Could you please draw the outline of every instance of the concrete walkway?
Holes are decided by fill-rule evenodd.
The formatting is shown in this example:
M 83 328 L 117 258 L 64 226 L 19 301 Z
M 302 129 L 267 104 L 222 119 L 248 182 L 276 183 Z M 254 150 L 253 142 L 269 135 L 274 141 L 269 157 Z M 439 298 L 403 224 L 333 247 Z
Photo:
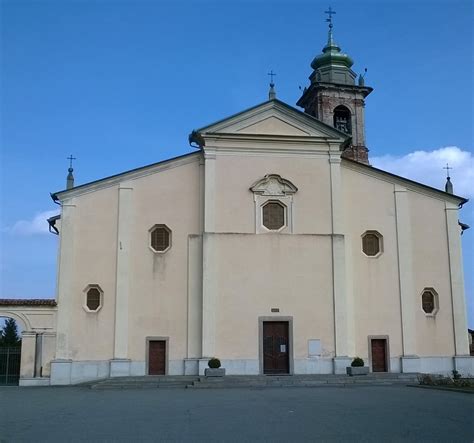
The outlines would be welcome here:
M 0 442 L 28 442 L 113 441 L 136 442 L 160 441 L 185 442 L 310 442 L 319 441 L 342 442 L 420 442 L 472 442 L 474 438 L 474 396 L 468 394 L 418 389 L 399 386 L 344 386 L 339 387 L 260 389 L 167 389 L 93 390 L 84 387 L 0 388 Z

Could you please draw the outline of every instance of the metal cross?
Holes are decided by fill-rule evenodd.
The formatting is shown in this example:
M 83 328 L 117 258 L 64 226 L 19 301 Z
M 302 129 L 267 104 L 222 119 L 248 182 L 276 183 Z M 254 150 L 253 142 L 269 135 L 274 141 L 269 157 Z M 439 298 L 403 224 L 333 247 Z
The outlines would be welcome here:
M 273 77 L 277 75 L 274 73 L 273 74 L 273 70 L 271 70 L 270 73 L 266 74 L 270 76 L 271 76 L 271 84 L 273 84 Z
M 327 22 L 329 22 L 329 27 L 331 28 L 333 27 L 332 20 L 332 15 L 335 14 L 336 14 L 336 12 L 332 10 L 331 5 L 326 12 L 323 13 L 328 14 L 329 18 L 326 19 Z
M 449 170 L 454 168 L 448 166 L 450 165 L 447 163 L 446 162 L 446 167 L 443 167 L 443 169 L 446 169 L 447 178 L 449 178 Z
M 68 167 L 72 168 L 72 164 L 73 160 L 76 160 L 76 158 L 72 156 L 72 154 L 66 159 L 70 160 L 70 166 Z

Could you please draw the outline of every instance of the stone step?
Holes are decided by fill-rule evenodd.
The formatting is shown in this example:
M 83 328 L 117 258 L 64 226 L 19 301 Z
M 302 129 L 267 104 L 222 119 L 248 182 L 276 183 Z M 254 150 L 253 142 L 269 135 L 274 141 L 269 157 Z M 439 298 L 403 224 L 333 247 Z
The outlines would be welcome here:
M 184 388 L 189 384 L 199 379 L 199 376 L 138 376 L 134 377 L 115 377 L 95 382 L 91 382 L 87 384 L 91 389 L 144 389 L 148 388 L 150 389 L 165 388 Z
M 188 388 L 207 389 L 218 388 L 267 387 L 308 387 L 341 386 L 370 385 L 384 385 L 405 384 L 416 381 L 416 374 L 387 374 L 372 374 L 352 377 L 345 375 L 305 375 L 283 376 L 236 376 L 214 377 L 207 378 L 203 377 L 187 386 Z
M 301 374 L 289 376 L 285 375 L 272 376 L 264 375 L 247 376 L 231 375 L 220 377 L 188 376 L 151 376 L 117 377 L 84 384 L 92 389 L 146 389 L 189 388 L 194 389 L 231 388 L 246 388 L 299 387 L 377 385 L 405 384 L 417 382 L 417 374 L 400 374 L 390 373 L 372 374 L 351 377 L 346 375 L 322 374 Z

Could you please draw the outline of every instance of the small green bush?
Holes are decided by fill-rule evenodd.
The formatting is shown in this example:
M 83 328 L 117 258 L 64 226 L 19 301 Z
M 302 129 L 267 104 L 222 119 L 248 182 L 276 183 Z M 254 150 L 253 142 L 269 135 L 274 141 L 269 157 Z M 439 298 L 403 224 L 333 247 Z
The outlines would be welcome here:
M 353 367 L 362 367 L 364 366 L 364 362 L 362 358 L 358 357 L 355 357 L 352 362 L 351 365 Z
M 209 368 L 213 368 L 216 369 L 221 367 L 221 363 L 219 359 L 214 357 L 209 360 L 208 363 Z
M 461 378 L 461 374 L 456 370 L 453 370 L 452 373 L 453 377 L 451 377 L 455 380 L 457 380 Z

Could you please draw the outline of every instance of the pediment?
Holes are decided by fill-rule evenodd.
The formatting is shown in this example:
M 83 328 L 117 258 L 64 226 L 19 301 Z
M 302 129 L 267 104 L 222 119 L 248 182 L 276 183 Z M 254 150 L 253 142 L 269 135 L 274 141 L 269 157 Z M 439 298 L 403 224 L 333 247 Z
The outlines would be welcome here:
M 288 180 L 283 178 L 277 174 L 267 174 L 261 179 L 254 183 L 249 189 L 256 194 L 262 195 L 273 196 L 283 196 L 290 195 L 294 194 L 298 190 L 296 186 Z
M 314 137 L 330 139 L 341 142 L 345 141 L 349 136 L 309 115 L 302 112 L 278 100 L 271 100 L 200 129 L 196 131 L 204 136 L 207 134 L 221 134 L 266 135 L 306 137 Z
M 311 135 L 309 131 L 305 128 L 303 128 L 284 120 L 280 116 L 270 115 L 270 116 L 237 130 L 240 133 L 252 134 L 293 135 L 300 136 Z

